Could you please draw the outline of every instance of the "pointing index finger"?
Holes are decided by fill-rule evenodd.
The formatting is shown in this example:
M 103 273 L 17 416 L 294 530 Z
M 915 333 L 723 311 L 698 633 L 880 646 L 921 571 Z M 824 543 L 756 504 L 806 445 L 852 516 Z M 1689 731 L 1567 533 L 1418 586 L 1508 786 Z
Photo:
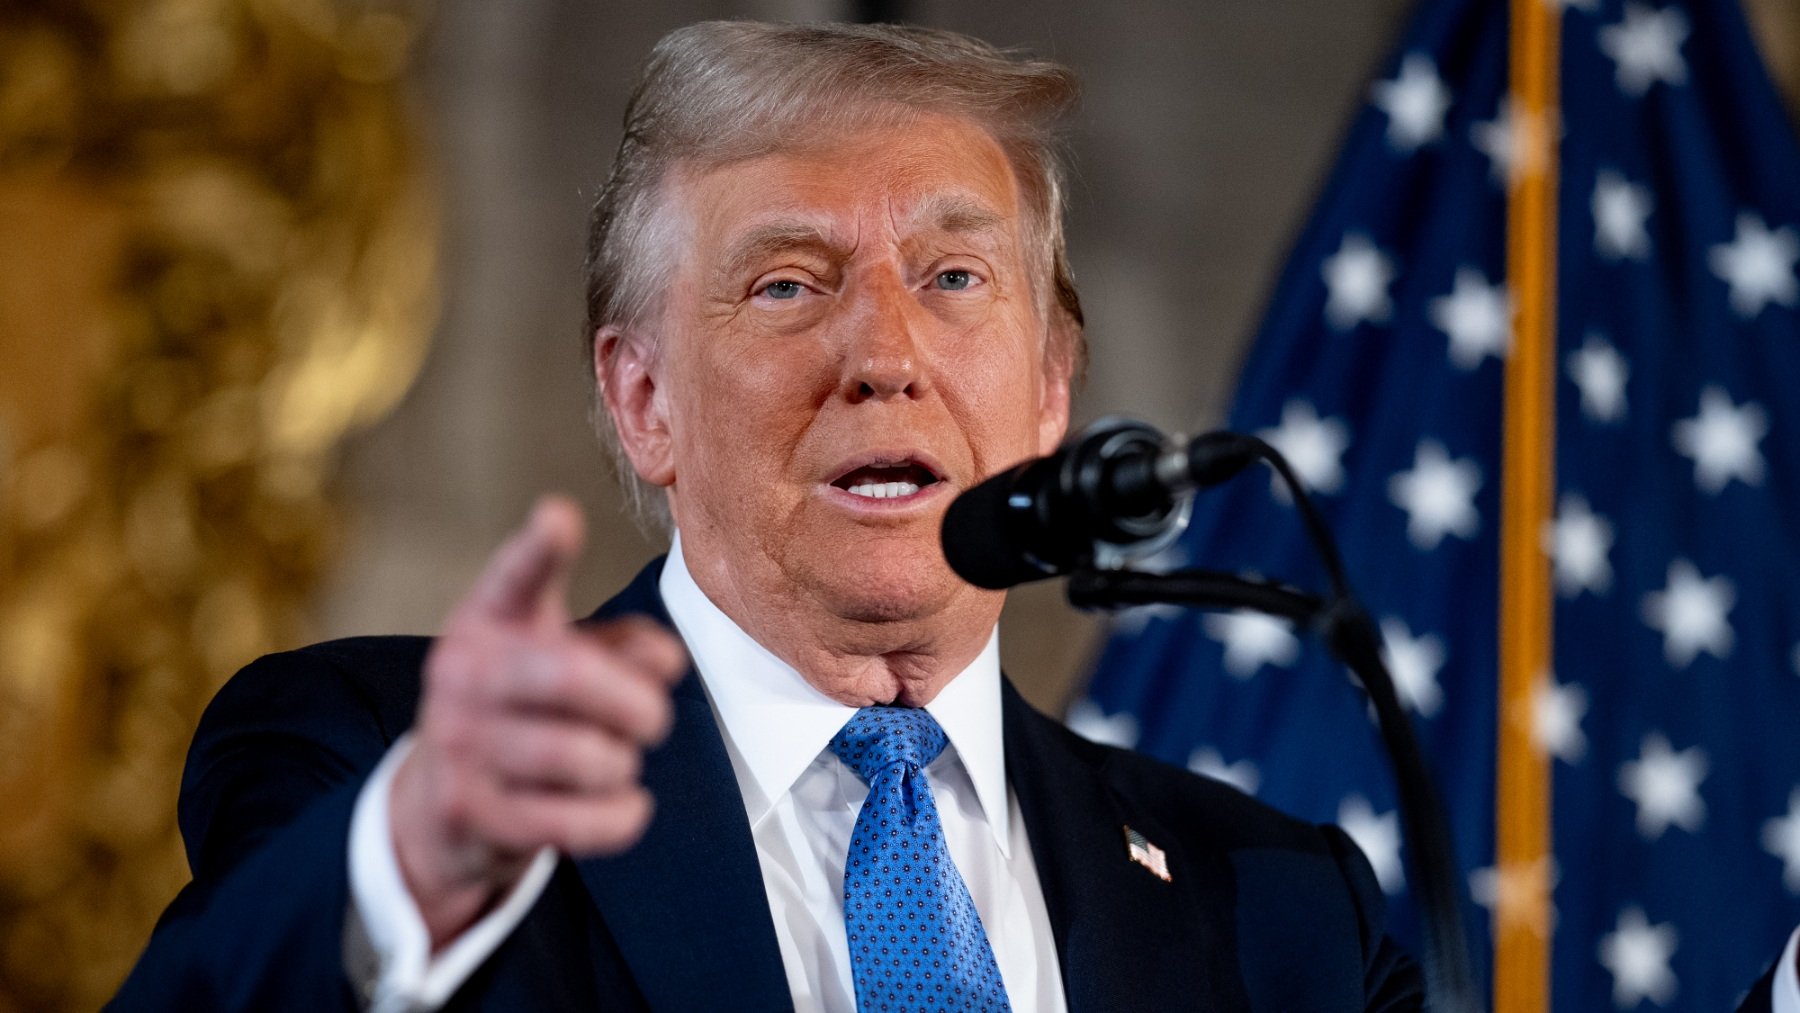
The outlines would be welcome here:
M 464 603 L 466 607 L 495 619 L 522 620 L 534 617 L 547 605 L 556 609 L 560 619 L 570 572 L 582 546 L 584 524 L 579 508 L 565 496 L 547 495 L 538 500 L 525 526 L 508 539 L 493 556 Z

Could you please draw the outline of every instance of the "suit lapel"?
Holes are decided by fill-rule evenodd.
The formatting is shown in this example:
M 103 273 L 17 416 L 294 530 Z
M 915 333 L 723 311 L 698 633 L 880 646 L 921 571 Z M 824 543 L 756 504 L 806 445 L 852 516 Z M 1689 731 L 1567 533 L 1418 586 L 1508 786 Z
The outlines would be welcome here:
M 620 856 L 577 862 L 580 876 L 598 906 L 650 1009 L 714 1009 L 727 997 L 733 1010 L 791 1010 L 791 999 L 754 846 L 732 768 L 698 675 L 691 670 L 674 692 L 676 720 L 668 742 L 646 756 L 643 780 L 656 799 L 656 816 L 641 842 Z M 588 621 L 592 622 L 638 612 L 670 625 L 656 587 L 662 568 L 659 559 Z
M 1020 803 L 1056 941 L 1070 1013 L 1125 1009 L 1237 1011 L 1250 1009 L 1236 960 L 1235 889 L 1226 857 L 1217 851 L 1180 852 L 1175 837 L 1146 813 L 1128 811 L 1106 781 L 1106 751 L 1080 739 L 1033 711 L 1007 682 L 1002 690 L 1008 776 Z M 1123 829 L 1128 825 L 1165 850 L 1172 880 L 1166 883 L 1129 858 Z

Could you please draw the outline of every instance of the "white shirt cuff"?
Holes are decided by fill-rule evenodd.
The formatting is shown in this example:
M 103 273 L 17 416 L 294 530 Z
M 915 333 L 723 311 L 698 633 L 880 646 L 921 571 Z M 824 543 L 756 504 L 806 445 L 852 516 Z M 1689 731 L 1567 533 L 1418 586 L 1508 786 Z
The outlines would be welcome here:
M 1800 974 L 1796 968 L 1796 952 L 1800 945 L 1800 928 L 1796 930 L 1790 937 L 1775 969 L 1772 982 L 1772 1013 L 1800 1013 Z
M 405 885 L 394 848 L 389 815 L 390 786 L 401 763 L 412 749 L 410 732 L 394 743 L 359 794 L 349 828 L 348 857 L 353 913 L 346 948 L 346 968 L 368 1008 L 376 1013 L 415 1013 L 439 1009 L 512 932 L 541 895 L 556 865 L 554 849 L 541 849 L 507 898 L 435 956 L 431 954 L 429 934 L 417 905 Z

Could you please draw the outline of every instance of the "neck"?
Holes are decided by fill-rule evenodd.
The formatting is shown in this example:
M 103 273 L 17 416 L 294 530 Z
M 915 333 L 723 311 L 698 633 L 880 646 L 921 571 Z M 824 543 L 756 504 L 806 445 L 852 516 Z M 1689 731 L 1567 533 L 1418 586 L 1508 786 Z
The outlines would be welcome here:
M 787 580 L 775 566 L 744 566 L 681 540 L 675 546 L 695 583 L 708 599 L 753 639 L 795 669 L 811 685 L 837 702 L 856 707 L 875 705 L 924 706 L 977 658 L 993 634 L 1004 600 L 1004 593 L 983 591 L 957 581 L 941 598 L 888 603 L 894 607 L 870 608 L 867 601 L 847 603 L 830 594 Z

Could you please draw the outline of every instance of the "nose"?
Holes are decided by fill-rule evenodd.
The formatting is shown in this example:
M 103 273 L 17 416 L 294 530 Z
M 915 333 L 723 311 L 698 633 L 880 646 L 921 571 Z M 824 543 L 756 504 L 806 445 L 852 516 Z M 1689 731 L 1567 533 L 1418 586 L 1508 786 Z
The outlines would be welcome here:
M 858 309 L 847 322 L 849 331 L 844 352 L 843 395 L 853 402 L 921 397 L 929 388 L 927 365 L 923 358 L 925 347 L 921 340 L 928 325 L 928 314 L 897 276 L 875 279 L 864 290 Z

